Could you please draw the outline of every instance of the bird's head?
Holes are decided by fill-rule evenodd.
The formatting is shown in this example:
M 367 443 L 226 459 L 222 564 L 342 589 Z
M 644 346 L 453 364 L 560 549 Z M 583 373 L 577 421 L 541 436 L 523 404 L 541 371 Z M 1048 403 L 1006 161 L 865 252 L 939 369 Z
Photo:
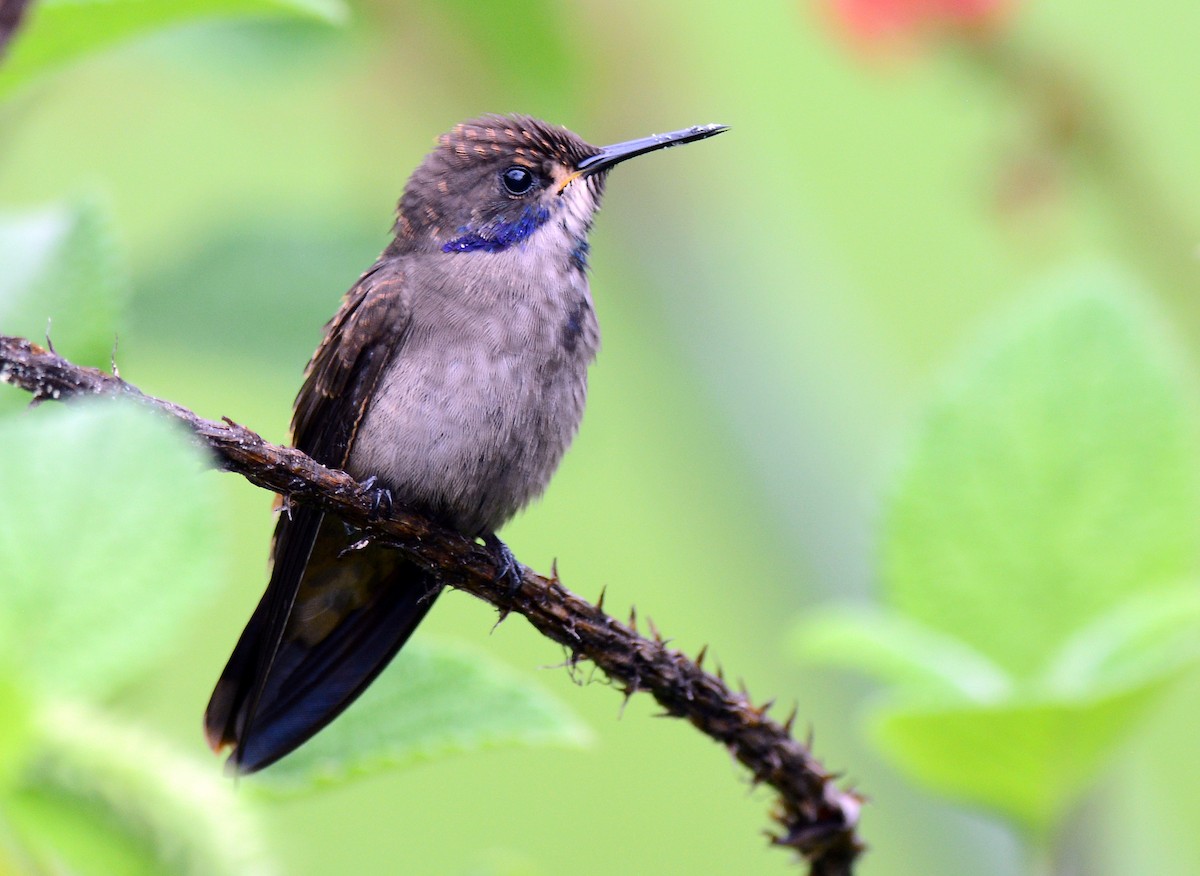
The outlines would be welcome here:
M 398 208 L 395 250 L 401 252 L 494 253 L 525 244 L 547 226 L 558 225 L 567 240 L 583 241 L 599 206 L 608 170 L 621 161 L 655 150 L 708 137 L 726 129 L 719 125 L 703 126 L 603 147 L 593 146 L 566 129 L 530 117 L 514 115 L 490 115 L 460 124 L 439 138 L 437 146 L 412 174 Z

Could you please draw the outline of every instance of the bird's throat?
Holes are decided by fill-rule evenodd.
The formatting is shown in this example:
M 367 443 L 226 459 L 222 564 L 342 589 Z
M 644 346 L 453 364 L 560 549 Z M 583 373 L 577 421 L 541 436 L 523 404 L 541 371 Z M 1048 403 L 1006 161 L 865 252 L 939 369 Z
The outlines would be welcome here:
M 457 229 L 458 236 L 443 245 L 442 250 L 447 253 L 484 252 L 493 253 L 500 252 L 525 241 L 550 219 L 550 211 L 544 206 L 527 206 L 515 221 L 507 221 L 501 220 L 476 228 L 464 226 Z

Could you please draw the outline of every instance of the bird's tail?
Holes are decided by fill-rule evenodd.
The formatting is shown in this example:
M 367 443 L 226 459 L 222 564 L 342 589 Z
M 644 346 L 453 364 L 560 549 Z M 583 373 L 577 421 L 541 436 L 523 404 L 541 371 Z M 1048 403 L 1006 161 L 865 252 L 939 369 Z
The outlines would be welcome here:
M 296 509 L 287 537 L 311 538 L 312 553 L 298 570 L 277 565 L 265 593 L 242 634 L 216 686 L 205 714 L 205 732 L 215 751 L 232 745 L 229 765 L 241 773 L 255 772 L 296 749 L 345 710 L 390 662 L 426 614 L 441 590 L 436 579 L 392 550 L 371 546 L 342 555 L 350 541 L 339 522 L 308 509 Z

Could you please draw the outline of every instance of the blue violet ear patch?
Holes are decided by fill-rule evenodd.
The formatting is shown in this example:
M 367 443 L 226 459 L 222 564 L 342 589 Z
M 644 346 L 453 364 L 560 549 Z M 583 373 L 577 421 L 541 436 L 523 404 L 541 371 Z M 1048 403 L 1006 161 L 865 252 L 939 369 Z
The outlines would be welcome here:
M 545 207 L 526 206 L 516 221 L 499 220 L 477 229 L 464 226 L 457 229 L 459 236 L 442 245 L 443 252 L 471 252 L 480 251 L 494 253 L 505 250 L 526 240 L 550 218 L 550 211 Z

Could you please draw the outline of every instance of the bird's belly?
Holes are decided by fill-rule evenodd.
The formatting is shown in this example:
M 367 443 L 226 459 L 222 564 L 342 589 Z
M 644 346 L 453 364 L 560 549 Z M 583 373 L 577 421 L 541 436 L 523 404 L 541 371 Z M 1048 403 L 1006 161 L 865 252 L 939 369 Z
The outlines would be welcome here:
M 381 386 L 366 413 L 350 455 L 348 469 L 358 478 L 373 475 L 392 489 L 396 501 L 433 514 L 468 534 L 496 529 L 544 489 L 576 431 L 583 412 L 586 393 L 586 361 L 552 353 L 541 356 L 527 349 L 499 355 L 481 350 L 463 349 L 433 357 L 402 354 L 381 380 Z

